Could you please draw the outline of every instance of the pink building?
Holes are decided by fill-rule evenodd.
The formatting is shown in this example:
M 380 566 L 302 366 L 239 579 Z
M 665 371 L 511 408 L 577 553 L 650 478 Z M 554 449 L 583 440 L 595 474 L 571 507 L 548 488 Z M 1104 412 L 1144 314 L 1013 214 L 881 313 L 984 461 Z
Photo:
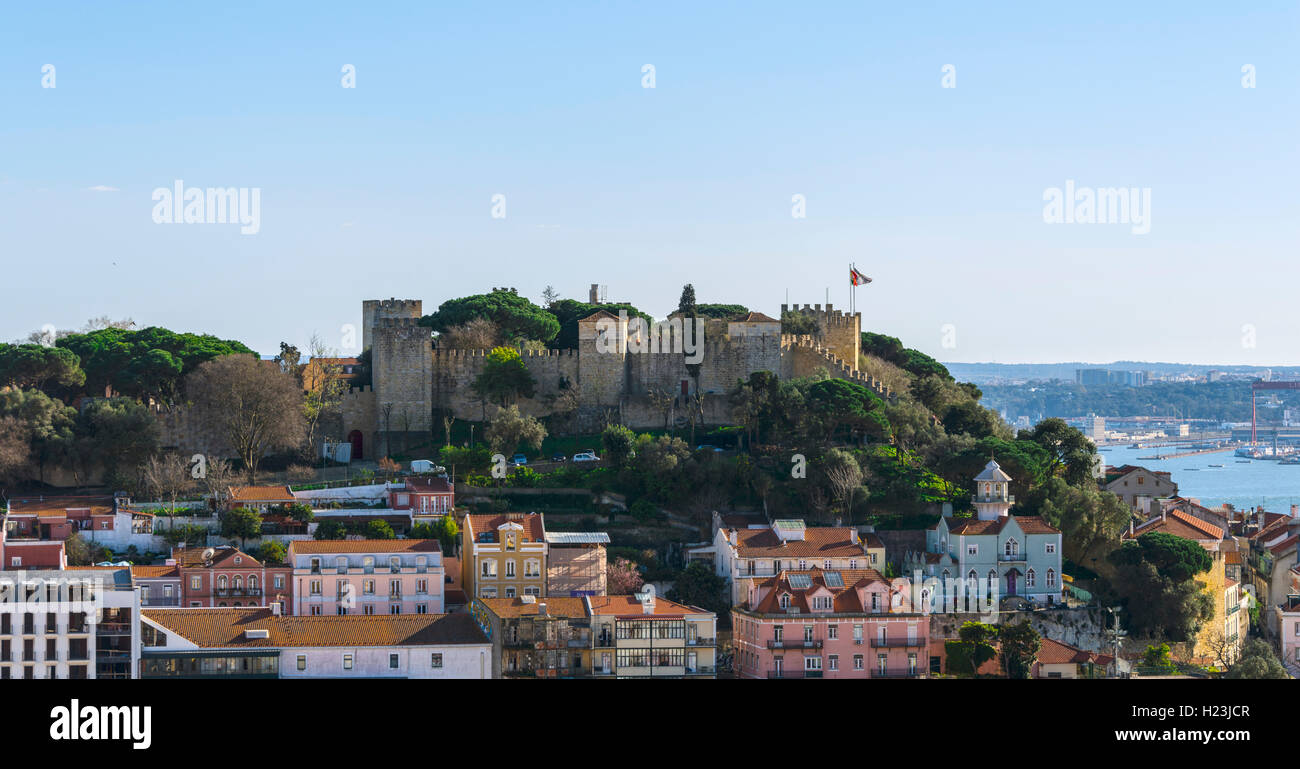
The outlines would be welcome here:
M 287 556 L 291 566 L 294 613 L 301 616 L 354 615 L 441 614 L 445 612 L 444 589 L 445 572 L 439 540 L 433 539 L 405 539 L 401 540 L 352 540 L 292 541 Z
M 892 609 L 898 597 L 889 580 L 873 569 L 829 570 L 814 568 L 804 571 L 786 570 L 769 579 L 752 581 L 747 599 L 732 609 L 733 642 L 735 647 L 734 667 L 739 678 L 897 678 L 924 677 L 928 669 L 929 617 L 921 613 Z
M 413 523 L 428 523 L 433 518 L 445 515 L 454 509 L 454 487 L 447 479 L 440 477 L 419 477 L 413 476 L 405 479 L 403 487 L 394 487 L 389 490 L 389 504 L 391 509 L 410 511 Z

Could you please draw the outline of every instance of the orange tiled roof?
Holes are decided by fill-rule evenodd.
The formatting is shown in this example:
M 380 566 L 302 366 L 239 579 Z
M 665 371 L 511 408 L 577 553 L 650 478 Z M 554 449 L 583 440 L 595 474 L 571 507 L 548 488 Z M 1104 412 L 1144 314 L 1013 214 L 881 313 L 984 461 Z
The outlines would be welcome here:
M 824 557 L 851 557 L 864 555 L 864 545 L 851 539 L 851 529 L 847 527 L 808 527 L 804 529 L 804 540 L 782 541 L 778 534 L 770 528 L 760 529 L 735 529 L 738 538 L 737 553 L 740 558 Z
M 447 479 L 439 477 L 410 477 L 405 480 L 406 489 L 413 493 L 452 493 L 453 489 Z
M 188 567 L 209 567 L 232 568 L 235 564 L 227 563 L 237 556 L 241 557 L 241 561 L 237 568 L 259 568 L 263 566 L 260 561 L 233 547 L 214 548 L 214 554 L 210 564 L 205 564 L 202 554 L 208 548 L 185 548 L 173 549 L 172 556 L 177 562 L 179 566 Z
M 9 502 L 10 513 L 19 514 L 46 513 L 64 513 L 70 509 L 89 509 L 92 515 L 112 514 L 114 510 L 113 497 L 109 495 L 86 495 L 82 496 L 54 496 L 41 498 L 12 498 Z
M 290 543 L 288 550 L 289 554 L 324 554 L 381 552 L 388 553 L 411 552 L 438 552 L 442 549 L 438 539 L 365 539 L 361 540 L 295 540 Z
M 733 322 L 745 322 L 768 323 L 779 323 L 780 321 L 764 314 L 760 312 L 751 311 L 744 316 L 733 320 Z
M 285 502 L 292 503 L 297 501 L 287 485 L 281 486 L 261 485 L 263 486 L 232 486 L 229 490 L 230 500 L 235 502 L 246 501 L 271 502 Z
M 318 616 L 275 616 L 270 609 L 263 607 L 238 608 L 166 609 L 143 609 L 142 616 L 203 648 L 258 648 L 336 646 L 388 646 L 485 644 L 489 643 L 469 614 L 430 614 Z M 246 638 L 245 630 L 268 630 L 268 638 Z
M 1060 533 L 1059 530 L 1046 523 L 1040 516 L 999 516 L 996 520 L 985 521 L 974 519 L 968 519 L 950 528 L 951 534 L 976 535 L 998 534 L 1007 523 L 1013 519 L 1025 534 L 1049 534 Z
M 639 600 L 633 595 L 616 595 L 612 596 L 594 596 L 590 598 L 593 615 L 639 615 L 644 613 L 643 607 Z M 661 597 L 656 597 L 654 604 L 654 615 L 670 615 L 709 614 L 706 610 L 674 602 Z
M 1101 665 L 1109 665 L 1113 660 L 1113 656 L 1086 651 L 1065 643 L 1053 640 L 1042 638 L 1040 648 L 1036 658 L 1040 664 L 1080 664 L 1090 662 Z
M 179 577 L 179 567 L 175 565 L 131 565 L 131 571 L 134 578 L 156 578 Z
M 780 574 L 761 583 L 765 587 L 771 588 L 755 608 L 757 613 L 770 613 L 785 612 L 780 606 L 780 595 L 789 594 L 792 604 L 807 614 L 811 609 L 807 596 L 826 590 L 832 594 L 832 611 L 839 613 L 861 613 L 866 611 L 856 590 L 878 582 L 888 588 L 890 581 L 875 569 L 829 570 L 840 574 L 843 587 L 831 587 L 826 584 L 826 570 L 814 568 L 806 571 L 783 570 Z M 790 576 L 803 573 L 808 576 L 811 584 L 809 588 L 793 588 L 790 583 Z
M 585 601 L 581 598 L 563 597 L 538 598 L 532 602 L 525 602 L 519 597 L 513 598 L 483 598 L 478 600 L 498 617 L 505 618 L 513 618 L 527 616 L 538 616 L 539 604 L 546 605 L 548 615 L 563 617 L 586 617 Z
M 1195 540 L 1222 540 L 1224 536 L 1223 529 L 1177 509 L 1168 511 L 1164 516 L 1153 518 L 1136 527 L 1132 533 L 1125 532 L 1124 538 L 1132 539 L 1147 533 L 1160 532 Z
M 543 541 L 545 534 L 542 516 L 536 512 L 522 515 L 500 514 L 495 515 L 469 514 L 465 515 L 465 525 L 472 528 L 474 535 L 489 531 L 495 532 L 498 528 L 506 523 L 513 522 L 521 525 L 529 542 Z

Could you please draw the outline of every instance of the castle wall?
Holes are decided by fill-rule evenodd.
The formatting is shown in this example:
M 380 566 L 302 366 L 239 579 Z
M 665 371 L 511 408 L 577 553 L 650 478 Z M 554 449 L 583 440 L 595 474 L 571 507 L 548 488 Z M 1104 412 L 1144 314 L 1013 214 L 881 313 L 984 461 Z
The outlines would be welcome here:
M 378 423 L 375 405 L 375 394 L 372 387 L 364 386 L 360 388 L 352 388 L 344 395 L 341 403 L 342 423 L 342 431 L 338 438 L 346 441 L 353 430 L 359 430 L 362 434 L 362 459 L 372 459 L 371 454 L 377 445 L 376 427 Z
M 794 311 L 813 316 L 818 325 L 821 345 L 830 350 L 833 355 L 846 363 L 852 371 L 858 371 L 858 361 L 861 348 L 861 313 L 850 313 L 832 309 L 833 305 L 828 303 L 823 311 L 821 304 L 807 305 L 781 305 L 781 312 Z
M 416 318 L 380 318 L 374 329 L 371 352 L 377 428 L 381 433 L 405 433 L 409 436 L 428 436 L 432 427 L 432 383 L 433 379 L 432 348 L 429 328 L 416 325 Z

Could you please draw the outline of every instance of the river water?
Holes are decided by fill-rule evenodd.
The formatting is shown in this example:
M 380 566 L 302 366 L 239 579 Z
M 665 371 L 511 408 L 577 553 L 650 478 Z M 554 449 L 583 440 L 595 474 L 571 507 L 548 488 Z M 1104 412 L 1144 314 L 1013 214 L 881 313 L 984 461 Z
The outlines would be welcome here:
M 1179 495 L 1199 499 L 1202 504 L 1212 506 L 1229 503 L 1240 509 L 1261 505 L 1270 512 L 1289 512 L 1290 504 L 1300 504 L 1300 465 L 1281 465 L 1276 461 L 1252 460 L 1241 464 L 1232 450 L 1163 460 L 1143 460 L 1139 457 L 1179 451 L 1172 447 L 1134 449 L 1118 445 L 1100 453 L 1108 467 L 1127 464 L 1143 466 L 1152 470 L 1169 471 L 1179 488 Z M 1220 463 L 1223 467 L 1208 467 Z

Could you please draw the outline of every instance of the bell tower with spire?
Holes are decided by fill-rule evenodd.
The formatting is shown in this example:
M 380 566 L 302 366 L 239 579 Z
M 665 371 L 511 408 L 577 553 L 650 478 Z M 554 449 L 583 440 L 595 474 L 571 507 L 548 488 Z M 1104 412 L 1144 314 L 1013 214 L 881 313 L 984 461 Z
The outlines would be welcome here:
M 975 477 L 975 492 L 972 499 L 978 519 L 984 521 L 991 521 L 1009 515 L 1009 510 L 1016 500 L 1009 493 L 1009 483 L 1011 479 L 992 458 L 982 472 Z

